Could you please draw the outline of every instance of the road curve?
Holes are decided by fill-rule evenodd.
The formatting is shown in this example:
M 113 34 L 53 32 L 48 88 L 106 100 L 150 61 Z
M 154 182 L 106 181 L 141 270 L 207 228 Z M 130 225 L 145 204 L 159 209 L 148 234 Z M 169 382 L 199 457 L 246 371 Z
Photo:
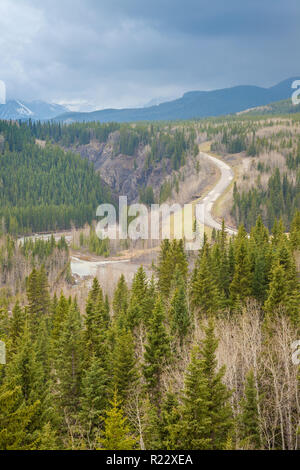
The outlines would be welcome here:
M 212 214 L 212 209 L 214 204 L 218 199 L 226 190 L 233 181 L 234 175 L 231 167 L 224 162 L 206 153 L 202 152 L 201 151 L 200 155 L 205 158 L 209 160 L 219 168 L 221 172 L 221 176 L 218 182 L 214 188 L 208 193 L 204 199 L 198 202 L 203 204 L 204 208 L 198 216 L 198 221 L 204 225 L 214 228 L 217 230 L 221 230 L 222 226 L 219 222 L 215 220 Z M 230 227 L 226 226 L 226 230 L 229 234 L 233 235 L 237 233 L 237 231 Z

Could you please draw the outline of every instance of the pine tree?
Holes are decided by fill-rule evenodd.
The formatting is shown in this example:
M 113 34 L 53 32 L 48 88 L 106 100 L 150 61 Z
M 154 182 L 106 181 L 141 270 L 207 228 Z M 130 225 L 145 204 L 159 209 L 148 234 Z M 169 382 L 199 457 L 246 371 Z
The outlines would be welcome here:
M 227 304 L 227 300 L 229 296 L 230 278 L 230 272 L 229 257 L 227 252 L 226 247 L 222 248 L 223 243 L 221 238 L 221 245 L 220 260 L 218 268 L 217 277 L 218 275 L 219 289 L 221 294 L 221 298 L 224 308 Z
M 51 337 L 53 342 L 57 342 L 61 334 L 62 330 L 63 324 L 68 314 L 69 308 L 70 310 L 70 305 L 68 301 L 63 294 L 64 293 L 61 293 L 59 301 L 55 301 L 52 306 L 53 310 L 52 319 Z
M 126 417 L 125 417 L 119 400 L 118 399 L 116 391 L 112 400 L 110 403 L 112 407 L 106 412 L 105 425 L 105 429 L 103 433 L 102 437 L 98 438 L 98 443 L 101 447 L 97 450 L 132 450 L 137 449 L 137 439 L 133 436 L 131 431 Z
M 268 229 L 264 226 L 263 221 L 261 216 L 260 215 L 257 219 L 256 224 L 251 231 L 251 239 L 254 239 L 256 246 L 260 246 L 259 247 L 263 246 L 267 243 L 269 243 L 269 234 Z
M 10 324 L 10 320 L 7 308 L 0 308 L 0 336 L 2 340 L 6 340 L 5 339 L 9 334 Z
M 129 296 L 128 289 L 125 279 L 124 275 L 122 274 L 117 285 L 116 289 L 114 293 L 113 304 L 113 309 L 114 315 L 117 319 L 118 318 L 123 315 L 126 315 L 128 307 Z
M 142 426 L 143 430 L 143 439 L 144 445 L 146 450 L 158 450 L 162 448 L 161 437 L 161 425 L 156 405 L 153 404 L 148 396 L 144 399 L 143 406 Z
M 211 421 L 208 410 L 209 404 L 209 397 L 208 382 L 204 375 L 203 370 L 204 364 L 201 358 L 199 348 L 195 347 L 192 352 L 191 361 L 187 370 L 181 406 L 179 407 L 180 419 L 178 423 L 170 427 L 170 436 L 171 446 L 173 450 L 181 449 L 190 450 L 206 450 L 210 448 L 211 444 L 211 439 L 208 435 L 207 430 L 210 425 Z
M 176 272 L 175 279 L 175 289 L 171 301 L 169 313 L 170 322 L 171 328 L 171 332 L 175 338 L 179 337 L 181 345 L 188 332 L 191 323 L 188 308 L 186 294 L 185 285 L 183 280 L 179 271 Z
M 56 431 L 51 425 L 51 423 L 47 422 L 42 428 L 39 437 L 37 445 L 37 449 L 40 451 L 58 450 L 59 448 L 58 441 L 58 437 Z
M 38 272 L 35 268 L 32 272 L 27 281 L 27 295 L 29 303 L 29 313 L 32 319 L 33 325 L 37 325 L 40 317 L 49 313 L 50 303 L 50 298 L 48 288 L 48 283 L 46 271 L 43 265 Z
M 258 409 L 257 390 L 255 385 L 254 374 L 252 370 L 248 373 L 246 378 L 244 394 L 244 398 L 241 402 L 241 413 L 239 418 L 240 426 L 240 432 L 242 441 L 241 445 L 247 449 L 261 449 L 261 442 L 259 426 L 259 418 Z
M 112 375 L 112 388 L 117 391 L 119 398 L 123 401 L 127 398 L 131 388 L 133 387 L 137 380 L 138 376 L 137 372 L 135 354 L 133 338 L 131 332 L 124 330 L 118 330 L 114 347 L 112 352 L 110 364 Z
M 169 240 L 165 240 L 162 242 L 157 271 L 159 280 L 158 285 L 161 293 L 164 298 L 168 297 L 174 277 L 175 272 L 179 271 L 185 283 L 186 281 L 188 270 L 188 265 L 184 249 L 184 245 L 182 240 L 178 240 L 174 239 L 170 244 Z
M 76 304 L 73 304 L 69 310 L 62 326 L 62 331 L 58 340 L 58 344 L 56 362 L 57 386 L 59 403 L 60 407 L 68 409 L 72 411 L 76 410 L 78 407 L 80 395 L 80 390 L 82 371 L 82 334 L 80 313 L 77 308 Z
M 30 427 L 28 427 L 28 433 L 31 433 L 32 439 L 38 441 L 41 429 L 45 422 L 53 419 L 53 410 L 49 403 L 50 397 L 50 390 L 49 385 L 43 365 L 38 356 L 36 342 L 33 341 L 32 336 L 26 322 L 24 329 L 23 335 L 19 342 L 17 351 L 8 363 L 4 383 L 11 391 L 18 386 L 21 392 L 25 404 L 28 406 L 34 405 L 35 412 L 32 417 Z
M 247 239 L 243 236 L 236 239 L 237 246 L 235 250 L 235 263 L 234 274 L 232 282 L 230 288 L 231 299 L 233 303 L 239 298 L 241 302 L 251 295 L 251 282 L 252 278 L 249 258 L 248 253 Z
M 12 346 L 13 350 L 15 350 L 18 342 L 23 332 L 25 323 L 25 314 L 24 309 L 21 308 L 19 302 L 17 302 L 14 307 L 12 312 L 12 316 L 10 319 L 10 338 L 12 342 Z
M 164 310 L 161 299 L 159 296 L 154 309 L 153 316 L 150 321 L 145 348 L 144 358 L 143 373 L 146 380 L 148 389 L 158 398 L 159 392 L 161 374 L 164 366 L 170 354 L 170 350 L 169 339 L 164 324 Z
M 171 250 L 170 241 L 167 239 L 162 242 L 160 250 L 158 265 L 157 271 L 158 277 L 158 283 L 161 294 L 166 297 L 168 295 L 171 284 L 172 276 L 172 269 Z
M 128 326 L 132 329 L 138 326 L 142 323 L 147 324 L 152 313 L 149 309 L 149 304 L 148 299 L 149 295 L 148 288 L 148 283 L 147 279 L 146 274 L 142 266 L 138 270 L 133 280 L 130 299 L 129 306 L 127 314 L 127 318 L 126 325 L 123 324 L 122 326 Z
M 260 301 L 265 302 L 268 285 L 268 279 L 269 273 L 266 254 L 264 249 L 258 247 L 255 252 L 253 273 L 252 282 L 252 293 L 253 297 L 254 297 Z
M 36 401 L 41 392 L 44 387 L 44 378 L 42 365 L 38 360 L 35 345 L 30 331 L 28 327 L 28 323 L 26 323 L 22 337 L 18 345 L 18 349 L 11 359 L 8 363 L 5 378 L 5 383 L 9 385 L 10 388 L 16 387 L 20 387 L 25 402 L 31 404 Z
M 172 436 L 172 432 L 175 426 L 177 426 L 181 418 L 179 410 L 179 403 L 175 394 L 171 392 L 167 392 L 162 403 L 161 410 L 160 434 L 161 436 L 162 448 L 168 450 L 173 450 Z
M 288 283 L 286 279 L 286 275 L 283 267 L 277 262 L 272 269 L 271 277 L 271 281 L 269 286 L 268 295 L 267 299 L 264 305 L 265 311 L 271 315 L 273 314 L 275 310 L 281 306 L 284 308 L 288 301 Z
M 279 245 L 278 244 L 286 239 L 285 234 L 285 228 L 282 219 L 279 220 L 275 219 L 274 224 L 272 231 L 272 236 L 273 234 L 272 240 L 272 244 L 275 246 Z
M 293 250 L 300 250 L 300 212 L 298 209 L 295 213 L 294 217 L 291 224 L 290 238 L 290 242 L 292 246 Z
M 206 246 L 200 254 L 200 260 L 195 270 L 192 282 L 191 290 L 192 304 L 196 308 L 202 313 L 210 314 L 213 313 L 217 313 L 220 307 L 220 295 L 212 270 L 209 248 Z
M 51 380 L 51 351 L 52 353 L 51 346 L 49 326 L 49 323 L 45 317 L 43 317 L 40 322 L 38 328 L 36 336 L 35 347 L 37 359 L 42 366 L 43 370 L 43 374 L 45 382 Z
M 300 300 L 299 283 L 294 275 L 290 276 L 290 271 L 286 271 L 283 265 L 276 261 L 271 274 L 271 281 L 269 287 L 267 300 L 264 305 L 264 309 L 270 317 L 276 310 L 280 309 L 288 314 L 293 323 L 296 327 L 300 325 Z
M 0 388 L 0 450 L 31 450 L 36 448 L 36 442 L 32 435 L 28 432 L 28 428 L 39 404 L 38 402 L 28 405 L 25 401 L 20 387 L 15 387 L 11 388 L 6 385 L 2 385 Z
M 209 402 L 208 409 L 208 414 L 210 418 L 210 422 L 207 427 L 207 431 L 211 442 L 211 449 L 225 449 L 226 444 L 229 434 L 232 430 L 233 426 L 233 418 L 231 406 L 229 402 L 231 395 L 227 388 L 222 381 L 225 373 L 225 366 L 217 370 L 216 351 L 218 347 L 218 340 L 215 335 L 214 330 L 214 324 L 211 318 L 205 331 L 206 335 L 203 342 L 203 346 L 201 351 L 203 359 L 203 373 L 208 385 L 208 398 Z
M 89 363 L 89 359 L 93 354 L 104 358 L 107 354 L 107 346 L 106 341 L 109 319 L 109 314 L 105 305 L 102 290 L 97 279 L 94 279 L 92 290 L 89 294 L 86 307 L 86 309 L 84 339 L 85 347 L 85 359 L 87 363 Z
M 108 406 L 109 388 L 109 378 L 107 372 L 103 367 L 102 360 L 94 356 L 91 359 L 90 367 L 83 373 L 80 402 L 80 411 L 79 413 L 80 419 L 83 424 L 87 434 L 88 442 L 93 442 L 100 420 L 104 420 L 105 412 Z

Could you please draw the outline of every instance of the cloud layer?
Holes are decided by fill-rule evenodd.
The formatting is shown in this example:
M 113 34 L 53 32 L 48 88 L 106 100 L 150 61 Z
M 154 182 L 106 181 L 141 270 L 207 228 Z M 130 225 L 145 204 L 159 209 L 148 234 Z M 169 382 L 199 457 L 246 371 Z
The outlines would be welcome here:
M 58 0 L 0 0 L 0 79 L 6 81 L 8 96 L 30 100 L 39 99 L 73 104 L 73 108 L 88 109 L 112 107 L 139 106 L 156 97 L 171 98 L 189 90 L 210 89 L 240 84 L 254 84 L 268 86 L 299 72 L 300 8 L 299 0 L 252 0 L 248 3 L 237 0 L 146 0 Z

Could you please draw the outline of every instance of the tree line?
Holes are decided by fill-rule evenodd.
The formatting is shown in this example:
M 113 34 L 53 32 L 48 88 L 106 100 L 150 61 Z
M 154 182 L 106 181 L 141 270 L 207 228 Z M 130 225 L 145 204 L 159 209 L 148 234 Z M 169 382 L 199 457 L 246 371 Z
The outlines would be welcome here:
M 43 148 L 35 144 L 35 139 L 28 124 L 5 123 L 1 122 L 0 129 L 5 137 L 4 144 L 0 153 L 0 216 L 3 230 L 13 234 L 17 234 L 69 229 L 71 225 L 82 226 L 87 222 L 91 222 L 95 217 L 95 211 L 99 204 L 111 201 L 111 193 L 89 162 L 70 152 L 65 152 L 59 147 L 48 144 Z
M 50 296 L 45 268 L 34 269 L 27 280 L 27 303 L 23 306 L 16 302 L 11 314 L 3 307 L 0 316 L 0 337 L 7 345 L 7 364 L 0 369 L 0 449 L 104 449 L 111 450 L 156 449 L 178 450 L 225 449 L 272 449 L 299 448 L 298 430 L 300 411 L 296 398 L 298 386 L 297 369 L 281 349 L 287 343 L 289 355 L 291 338 L 299 333 L 300 321 L 299 283 L 294 256 L 300 248 L 300 214 L 296 213 L 289 238 L 285 233 L 282 221 L 276 221 L 271 237 L 260 217 L 248 237 L 243 225 L 235 238 L 229 238 L 225 230 L 214 232 L 211 243 L 206 239 L 192 267 L 182 240 L 163 241 L 154 276 L 148 280 L 143 267 L 139 267 L 130 289 L 122 275 L 110 302 L 95 278 L 87 299 L 84 312 L 80 311 L 76 298 Z

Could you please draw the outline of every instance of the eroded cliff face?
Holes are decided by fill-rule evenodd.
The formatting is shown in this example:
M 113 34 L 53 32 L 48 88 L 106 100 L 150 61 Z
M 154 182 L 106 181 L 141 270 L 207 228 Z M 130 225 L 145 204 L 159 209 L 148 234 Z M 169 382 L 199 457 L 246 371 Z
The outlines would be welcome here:
M 171 197 L 167 198 L 183 203 L 188 202 L 196 196 L 200 195 L 210 183 L 212 183 L 217 176 L 217 171 L 215 167 L 205 160 L 202 160 L 200 155 L 196 157 L 186 154 L 186 164 L 177 171 L 173 171 L 171 160 L 165 157 L 160 161 L 149 165 L 148 161 L 148 157 L 150 149 L 148 145 L 140 145 L 133 156 L 116 153 L 116 149 L 119 136 L 119 132 L 114 132 L 109 137 L 106 143 L 101 143 L 95 140 L 86 145 L 79 145 L 71 149 L 94 164 L 95 168 L 100 174 L 102 179 L 109 187 L 115 196 L 127 196 L 129 203 L 140 202 L 140 190 L 147 187 L 152 187 L 155 198 L 155 202 L 160 202 L 160 192 L 163 184 L 169 184 L 171 188 Z

